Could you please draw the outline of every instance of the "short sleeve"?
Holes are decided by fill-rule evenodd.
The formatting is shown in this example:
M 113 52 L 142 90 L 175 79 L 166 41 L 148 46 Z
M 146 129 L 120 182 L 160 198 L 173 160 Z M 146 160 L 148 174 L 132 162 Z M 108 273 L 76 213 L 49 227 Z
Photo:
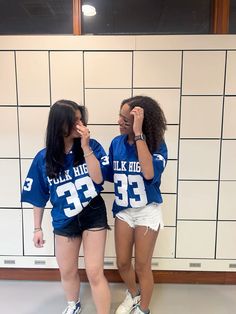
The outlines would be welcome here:
M 114 181 L 113 176 L 114 176 L 113 165 L 113 142 L 112 142 L 109 148 L 109 166 L 107 171 L 105 180 L 110 181 L 108 182 L 112 182 Z
M 161 180 L 160 179 L 161 175 L 165 168 L 167 163 L 168 155 L 167 147 L 164 141 L 160 144 L 160 145 L 159 149 L 154 153 L 153 154 L 153 160 L 154 174 L 154 178 L 152 179 L 152 183 L 154 183 Z
M 107 176 L 108 171 L 109 167 L 109 160 L 108 156 L 105 151 L 101 144 L 96 141 L 97 140 L 91 139 L 90 142 L 91 149 L 92 149 L 94 153 L 100 164 L 101 169 L 104 181 Z
M 26 202 L 38 207 L 45 207 L 46 204 L 49 199 L 49 192 L 48 185 L 46 181 L 46 179 L 43 174 L 45 173 L 45 164 L 42 159 L 44 159 L 43 158 L 42 154 L 38 153 L 34 159 L 31 165 L 23 186 L 23 188 L 21 196 L 21 200 L 22 202 Z

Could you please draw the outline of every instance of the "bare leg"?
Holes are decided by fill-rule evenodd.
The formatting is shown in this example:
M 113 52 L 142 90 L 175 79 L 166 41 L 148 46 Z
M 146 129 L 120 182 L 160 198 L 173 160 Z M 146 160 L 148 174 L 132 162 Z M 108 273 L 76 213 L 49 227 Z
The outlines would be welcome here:
M 91 229 L 83 232 L 83 243 L 85 263 L 86 271 L 90 284 L 93 297 L 97 312 L 97 314 L 110 314 L 110 309 L 111 299 L 109 286 L 107 281 L 104 275 L 103 266 L 104 268 L 104 254 L 107 230 L 104 229 L 100 230 L 95 230 Z
M 61 276 L 61 280 L 63 288 L 64 289 L 67 301 L 77 301 L 79 296 L 80 288 L 80 281 L 78 273 L 78 261 L 79 251 L 81 243 L 81 238 L 68 238 L 60 235 L 56 235 L 55 240 L 56 238 L 56 254 L 57 262 L 59 266 Z
M 129 291 L 133 297 L 137 294 L 136 278 L 132 263 L 132 252 L 134 240 L 134 229 L 130 227 L 127 223 L 123 221 L 116 217 L 115 222 L 115 243 L 117 259 L 117 265 L 121 276 Z
M 154 231 L 150 229 L 147 230 L 147 227 L 141 226 L 135 227 L 135 270 L 138 277 L 141 293 L 141 301 L 140 306 L 142 310 L 147 310 L 149 306 L 153 290 L 154 284 L 153 276 L 151 268 L 151 263 L 153 252 L 158 234 L 158 231 Z

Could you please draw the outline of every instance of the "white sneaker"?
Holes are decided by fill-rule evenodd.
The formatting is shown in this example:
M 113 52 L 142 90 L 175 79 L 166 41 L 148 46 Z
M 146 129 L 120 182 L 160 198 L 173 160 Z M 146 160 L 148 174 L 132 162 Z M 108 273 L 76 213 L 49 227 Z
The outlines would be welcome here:
M 144 314 L 144 312 L 140 309 L 141 308 L 137 305 L 132 313 L 133 314 Z M 150 314 L 150 310 L 149 313 Z
M 77 303 L 76 303 L 72 301 L 70 302 L 68 302 L 68 306 L 67 307 L 63 312 L 62 314 L 79 314 L 81 311 L 81 305 L 79 300 Z
M 127 289 L 126 294 L 126 296 L 124 300 L 119 306 L 116 311 L 115 314 L 127 314 L 131 313 L 133 309 L 134 309 L 136 305 L 140 303 L 141 296 L 139 295 L 133 298 L 129 291 Z

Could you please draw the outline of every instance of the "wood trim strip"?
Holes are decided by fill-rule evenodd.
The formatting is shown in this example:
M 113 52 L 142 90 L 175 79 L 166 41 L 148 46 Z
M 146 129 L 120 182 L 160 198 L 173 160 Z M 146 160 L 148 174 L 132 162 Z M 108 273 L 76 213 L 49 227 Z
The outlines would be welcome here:
M 190 271 L 153 271 L 154 279 L 154 283 L 161 283 L 194 284 L 236 284 L 236 272 L 230 272 Z M 28 280 L 51 281 L 60 281 L 60 276 L 58 269 L 39 269 L 13 268 L 0 268 L 0 280 Z M 109 282 L 122 282 L 121 278 L 117 270 L 104 270 L 105 274 Z M 82 282 L 87 282 L 88 280 L 84 269 L 79 270 L 80 277 Z
M 213 19 L 212 24 L 212 32 L 215 34 L 227 34 L 229 30 L 229 20 L 230 4 L 230 0 L 213 0 L 213 10 L 212 15 Z
M 76 35 L 81 35 L 81 3 L 82 0 L 73 0 L 73 34 Z

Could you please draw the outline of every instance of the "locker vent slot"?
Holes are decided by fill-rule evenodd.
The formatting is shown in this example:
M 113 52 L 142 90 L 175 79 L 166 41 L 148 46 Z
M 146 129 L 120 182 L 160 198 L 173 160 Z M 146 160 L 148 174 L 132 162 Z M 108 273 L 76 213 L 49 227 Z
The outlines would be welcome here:
M 44 260 L 35 260 L 34 263 L 36 265 L 45 265 L 46 263 L 46 261 Z
M 201 263 L 189 263 L 189 267 L 194 268 L 201 268 Z
M 104 261 L 104 265 L 110 266 L 114 266 L 114 262 L 112 261 Z
M 15 264 L 15 260 L 4 260 L 4 264 L 9 264 L 7 265 L 11 264 Z

